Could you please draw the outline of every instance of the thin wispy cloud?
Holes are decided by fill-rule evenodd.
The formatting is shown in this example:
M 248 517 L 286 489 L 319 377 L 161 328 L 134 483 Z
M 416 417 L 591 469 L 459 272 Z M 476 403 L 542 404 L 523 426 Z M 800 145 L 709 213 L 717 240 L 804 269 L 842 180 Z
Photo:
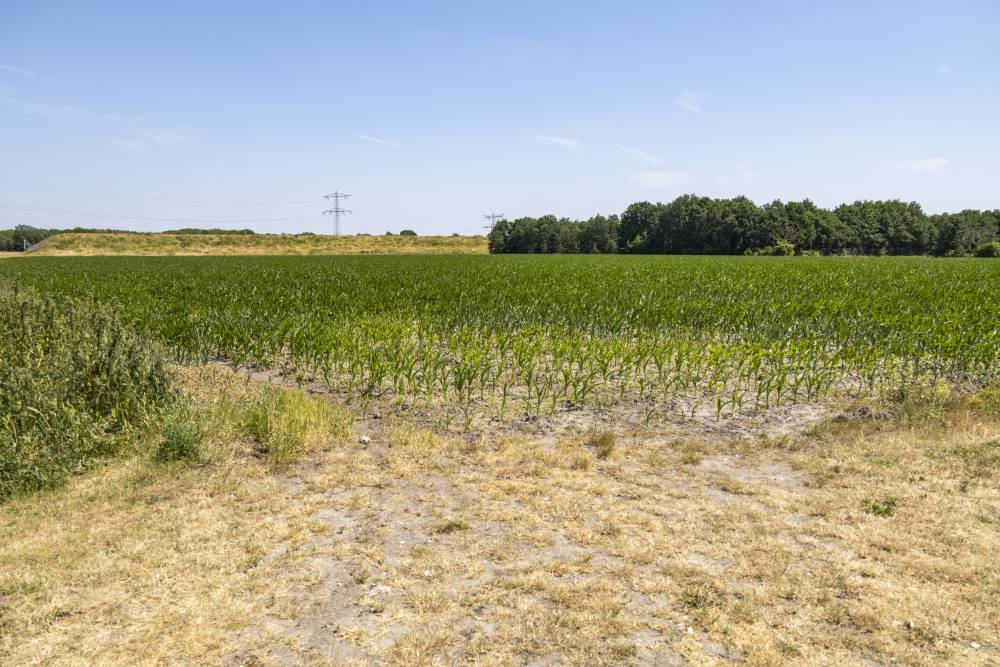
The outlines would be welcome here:
M 134 116 L 118 114 L 105 114 L 90 119 L 90 123 L 95 126 L 124 136 L 112 143 L 117 147 L 121 149 L 134 151 L 153 146 L 163 148 L 191 142 L 190 137 L 182 133 L 169 129 L 158 127 L 146 119 Z
M 636 159 L 653 164 L 661 164 L 662 160 L 658 157 L 644 151 L 626 146 L 621 144 L 613 143 L 612 146 L 618 150 Z
M 733 169 L 744 183 L 753 183 L 756 179 L 756 173 L 752 170 L 744 166 L 738 165 L 733 165 Z
M 0 102 L 7 106 L 28 114 L 49 118 L 61 116 L 68 114 L 74 111 L 73 107 L 65 105 L 36 103 L 14 98 L 4 98 Z
M 163 146 L 181 144 L 190 141 L 189 137 L 179 134 L 166 132 L 148 131 L 138 131 L 134 134 L 140 138 L 145 140 L 151 143 Z
M 702 96 L 700 94 L 693 91 L 686 91 L 677 98 L 677 103 L 683 108 L 694 113 L 701 113 Z
M 29 70 L 5 64 L 0 64 L 0 72 L 5 72 L 29 79 L 37 79 L 41 78 L 39 73 Z
M 949 162 L 949 158 L 940 157 L 938 158 L 931 158 L 908 160 L 897 162 L 894 166 L 898 169 L 905 171 L 917 173 L 936 172 L 940 172 L 946 167 Z
M 362 134 L 355 134 L 354 136 L 365 141 L 388 147 L 393 148 L 402 148 L 402 145 L 396 142 L 391 141 L 368 135 Z
M 737 180 L 745 184 L 749 184 L 755 181 L 757 176 L 756 172 L 747 167 L 740 165 L 732 165 L 729 171 L 724 172 L 716 176 L 714 180 L 721 185 L 725 185 Z
M 124 152 L 138 152 L 143 150 L 147 147 L 143 142 L 132 140 L 121 139 L 113 141 L 113 146 L 117 149 Z
M 649 171 L 637 173 L 632 175 L 633 180 L 642 186 L 651 187 L 673 187 L 681 185 L 687 182 L 688 178 L 687 174 L 681 172 L 665 171 Z
M 558 146 L 565 149 L 572 150 L 578 150 L 582 147 L 582 143 L 575 139 L 565 137 L 549 135 L 536 135 L 533 137 L 536 142 Z

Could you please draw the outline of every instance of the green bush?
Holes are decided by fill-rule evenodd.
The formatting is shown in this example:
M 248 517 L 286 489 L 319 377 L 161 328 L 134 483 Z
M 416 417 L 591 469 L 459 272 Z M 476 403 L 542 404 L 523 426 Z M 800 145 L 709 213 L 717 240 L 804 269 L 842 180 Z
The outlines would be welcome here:
M 125 326 L 114 309 L 81 300 L 56 302 L 29 291 L 0 285 L 0 499 L 19 492 L 55 486 L 68 474 L 82 470 L 95 458 L 116 452 L 128 439 L 128 435 L 174 399 L 168 376 L 159 356 Z
M 189 461 L 193 462 L 201 460 L 203 456 L 202 446 L 207 434 L 207 428 L 201 415 L 189 409 L 181 409 L 174 413 L 165 423 L 163 427 L 163 437 L 155 453 L 155 458 L 161 462 Z
M 795 245 L 784 239 L 779 239 L 774 247 L 774 252 L 771 254 L 782 256 L 791 256 L 795 254 Z
M 994 241 L 992 242 L 982 244 L 976 247 L 974 254 L 976 257 L 985 258 L 993 258 L 1000 257 L 1000 241 Z

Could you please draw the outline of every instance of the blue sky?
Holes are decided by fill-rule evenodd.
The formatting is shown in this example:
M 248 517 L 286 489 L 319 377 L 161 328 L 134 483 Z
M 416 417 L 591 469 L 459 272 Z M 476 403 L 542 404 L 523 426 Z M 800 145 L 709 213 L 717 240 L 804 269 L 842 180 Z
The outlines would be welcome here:
M 686 192 L 718 196 L 745 194 L 758 202 L 809 197 L 826 207 L 862 197 L 919 200 L 928 212 L 1000 207 L 1000 2 L 510 2 L 341 3 L 327 2 L 0 2 L 0 204 L 46 208 L 45 212 L 0 207 L 0 228 L 20 223 L 57 227 L 76 225 L 153 230 L 186 226 L 252 227 L 260 231 L 327 231 L 321 195 L 336 188 L 353 194 L 344 231 L 379 233 L 409 227 L 421 233 L 481 232 L 484 214 L 585 216 L 619 212 L 632 200 L 669 200 Z M 68 216 L 52 210 L 107 214 L 115 218 Z

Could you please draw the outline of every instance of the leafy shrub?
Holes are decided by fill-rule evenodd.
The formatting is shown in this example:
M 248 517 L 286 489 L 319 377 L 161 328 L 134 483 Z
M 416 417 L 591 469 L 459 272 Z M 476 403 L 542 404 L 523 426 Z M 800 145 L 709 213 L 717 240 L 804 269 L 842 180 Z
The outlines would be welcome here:
M 155 458 L 162 462 L 189 461 L 199 461 L 203 456 L 202 445 L 207 434 L 206 426 L 201 415 L 189 409 L 183 409 L 174 413 L 165 423 L 163 427 L 163 437 L 155 453 Z
M 401 231 L 400 231 L 399 235 L 402 236 L 417 236 L 417 233 L 413 230 L 409 229 L 405 229 Z
M 169 379 L 162 362 L 150 345 L 139 339 L 125 326 L 114 309 L 81 300 L 56 302 L 30 292 L 0 285 L 0 499 L 15 493 L 58 485 L 66 475 L 84 469 L 94 458 L 116 452 L 127 441 L 128 435 L 174 399 Z
M 1000 257 L 1000 241 L 994 241 L 992 242 L 982 244 L 976 247 L 974 254 L 976 257 L 985 258 L 993 258 Z

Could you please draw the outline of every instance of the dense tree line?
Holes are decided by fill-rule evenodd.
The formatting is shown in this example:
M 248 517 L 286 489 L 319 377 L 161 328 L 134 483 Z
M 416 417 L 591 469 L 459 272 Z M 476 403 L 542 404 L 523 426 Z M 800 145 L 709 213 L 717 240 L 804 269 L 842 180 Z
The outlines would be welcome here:
M 163 230 L 165 234 L 203 235 L 253 235 L 257 232 L 251 229 L 232 229 L 210 228 L 181 228 L 173 230 Z
M 0 229 L 0 251 L 19 251 L 23 250 L 26 244 L 29 246 L 39 242 L 50 236 L 58 231 L 33 227 L 28 225 L 19 225 L 11 229 Z
M 558 219 L 550 214 L 539 218 L 520 218 L 511 222 L 502 219 L 496 223 L 489 235 L 490 252 L 497 253 L 609 253 L 618 251 L 618 231 L 620 227 L 618 216 L 596 216 L 584 221 L 574 221 L 564 218 Z
M 1000 242 L 1000 210 L 984 211 L 973 210 L 927 216 L 916 202 L 860 200 L 831 210 L 820 208 L 809 200 L 785 202 L 778 200 L 759 206 L 745 197 L 722 199 L 685 195 L 667 203 L 638 202 L 629 206 L 621 216 L 598 216 L 582 221 L 546 216 L 498 222 L 489 235 L 489 246 L 492 253 L 612 253 L 725 254 L 824 254 L 905 255 L 928 254 L 951 256 L 989 253 L 991 243 Z

